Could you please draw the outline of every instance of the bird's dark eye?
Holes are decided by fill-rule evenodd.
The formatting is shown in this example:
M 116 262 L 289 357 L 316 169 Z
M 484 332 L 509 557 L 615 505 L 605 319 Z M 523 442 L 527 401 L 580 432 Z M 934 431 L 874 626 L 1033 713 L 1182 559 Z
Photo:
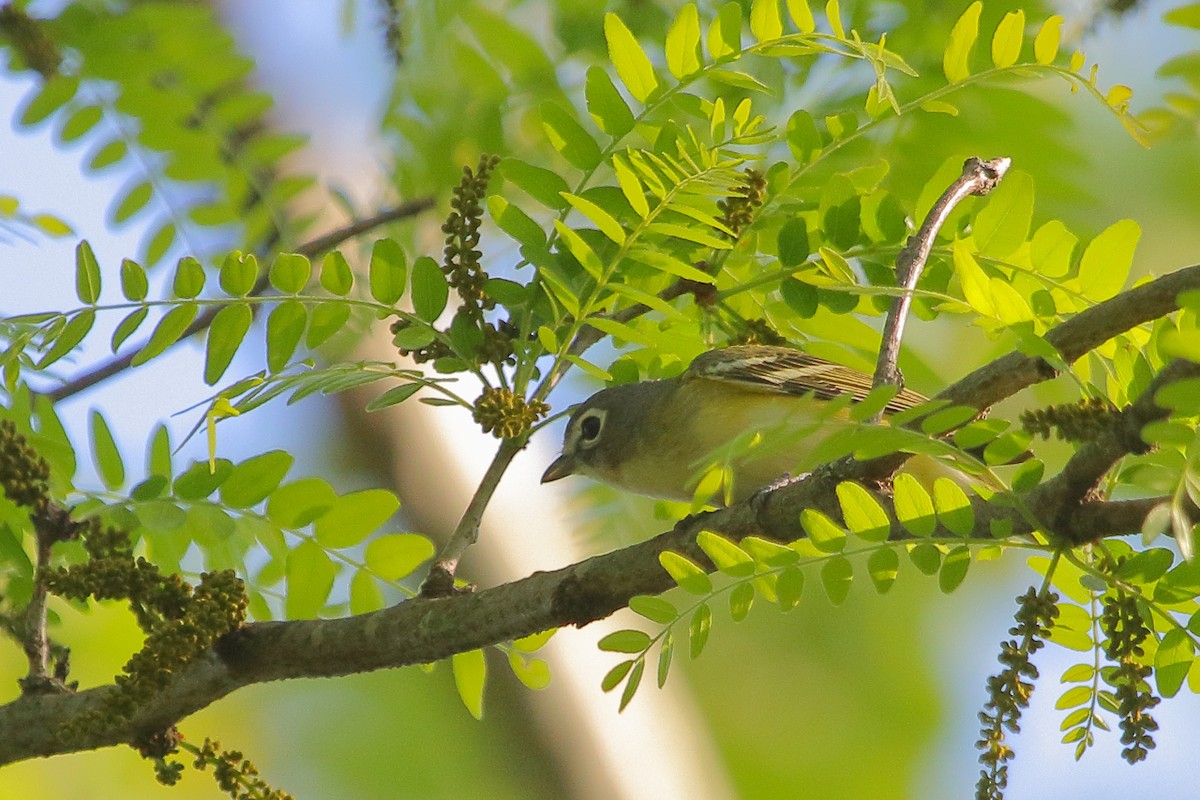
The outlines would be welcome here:
M 602 426 L 601 419 L 596 416 L 589 416 L 582 420 L 580 428 L 581 436 L 583 440 L 588 441 L 594 440 L 599 434 Z

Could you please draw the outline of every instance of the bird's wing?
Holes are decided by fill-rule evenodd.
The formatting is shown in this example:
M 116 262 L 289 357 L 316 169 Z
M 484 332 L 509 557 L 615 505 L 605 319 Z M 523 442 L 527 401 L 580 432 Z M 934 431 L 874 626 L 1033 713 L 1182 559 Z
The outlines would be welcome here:
M 731 383 L 749 391 L 795 395 L 808 395 L 827 400 L 843 394 L 850 394 L 856 400 L 862 400 L 872 388 L 872 378 L 857 370 L 786 347 L 754 345 L 721 348 L 703 353 L 694 360 L 685 374 L 687 379 L 702 379 Z M 927 402 L 925 396 L 903 388 L 886 406 L 886 412 L 895 413 Z

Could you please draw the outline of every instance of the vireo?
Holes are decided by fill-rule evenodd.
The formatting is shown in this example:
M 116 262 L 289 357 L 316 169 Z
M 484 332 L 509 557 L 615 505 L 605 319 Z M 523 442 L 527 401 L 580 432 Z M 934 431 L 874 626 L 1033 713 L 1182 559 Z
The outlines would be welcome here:
M 788 447 L 743 448 L 728 460 L 732 471 L 732 501 L 742 500 L 797 468 L 803 452 L 838 428 L 823 408 L 828 400 L 847 393 L 859 401 L 873 388 L 871 378 L 862 372 L 786 347 L 749 345 L 712 350 L 697 357 L 683 374 L 674 378 L 621 385 L 598 391 L 572 413 L 565 432 L 563 451 L 542 476 L 543 483 L 578 473 L 631 492 L 690 502 L 699 476 L 726 444 L 737 441 L 748 442 L 759 431 L 765 441 L 779 436 Z M 917 392 L 902 389 L 888 403 L 884 411 L 891 414 L 927 401 Z

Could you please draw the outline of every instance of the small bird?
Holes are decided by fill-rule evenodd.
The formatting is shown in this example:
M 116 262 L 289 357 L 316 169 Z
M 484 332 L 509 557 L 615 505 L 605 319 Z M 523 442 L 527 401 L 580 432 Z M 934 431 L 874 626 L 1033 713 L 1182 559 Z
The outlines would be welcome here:
M 784 477 L 802 461 L 803 454 L 840 427 L 837 414 L 830 415 L 828 401 L 843 394 L 861 401 L 873 387 L 870 375 L 787 347 L 748 345 L 728 347 L 703 353 L 679 377 L 614 386 L 595 393 L 575 409 L 566 427 L 562 454 L 544 471 L 543 484 L 577 473 L 627 491 L 674 500 L 691 501 L 700 476 L 715 463 L 729 463 L 733 484 L 726 491 L 727 499 L 738 502 Z M 895 413 L 927 402 L 924 396 L 904 388 L 888 401 L 884 413 Z

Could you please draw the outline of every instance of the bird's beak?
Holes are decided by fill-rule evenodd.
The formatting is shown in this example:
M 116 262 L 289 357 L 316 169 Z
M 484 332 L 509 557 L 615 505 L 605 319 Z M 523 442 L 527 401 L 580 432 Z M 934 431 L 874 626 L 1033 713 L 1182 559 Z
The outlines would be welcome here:
M 575 458 L 566 454 L 562 454 L 550 465 L 544 473 L 541 479 L 541 483 L 548 483 L 575 474 L 576 468 Z

